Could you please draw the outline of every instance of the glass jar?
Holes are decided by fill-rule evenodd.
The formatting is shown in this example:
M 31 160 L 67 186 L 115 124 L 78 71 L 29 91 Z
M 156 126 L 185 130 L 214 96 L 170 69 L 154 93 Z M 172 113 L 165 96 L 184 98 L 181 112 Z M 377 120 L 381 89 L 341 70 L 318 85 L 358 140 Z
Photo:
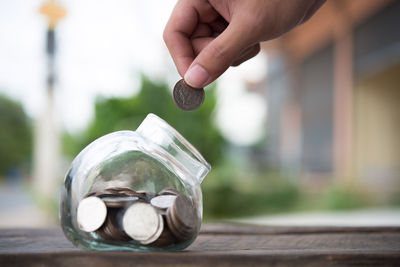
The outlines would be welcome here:
M 161 251 L 171 251 L 182 250 L 193 242 L 198 235 L 202 218 L 202 195 L 200 184 L 210 170 L 210 166 L 196 149 L 173 128 L 163 120 L 154 114 L 149 114 L 135 131 L 120 131 L 108 134 L 96 140 L 83 149 L 73 161 L 63 183 L 60 202 L 60 217 L 62 228 L 67 238 L 77 247 L 96 250 Z

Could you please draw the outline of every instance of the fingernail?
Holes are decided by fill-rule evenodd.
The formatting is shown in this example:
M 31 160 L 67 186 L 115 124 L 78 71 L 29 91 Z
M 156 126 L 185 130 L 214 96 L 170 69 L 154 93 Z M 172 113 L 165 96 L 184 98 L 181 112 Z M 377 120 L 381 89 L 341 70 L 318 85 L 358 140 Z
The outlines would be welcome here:
M 189 69 L 184 76 L 184 79 L 187 84 L 195 88 L 202 88 L 208 80 L 209 79 L 209 75 L 206 70 L 196 63 L 195 65 L 190 68 Z

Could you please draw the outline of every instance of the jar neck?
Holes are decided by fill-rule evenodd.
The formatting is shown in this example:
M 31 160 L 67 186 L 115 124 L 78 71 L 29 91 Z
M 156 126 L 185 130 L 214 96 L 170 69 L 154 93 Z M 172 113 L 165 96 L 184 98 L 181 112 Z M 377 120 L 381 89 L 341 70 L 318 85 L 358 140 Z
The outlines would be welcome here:
M 193 177 L 200 183 L 211 169 L 210 165 L 203 157 L 185 138 L 166 122 L 154 114 L 150 113 L 139 126 L 136 131 L 139 134 L 144 138 L 148 139 L 151 142 L 159 146 L 173 158 L 180 163 L 187 173 Z

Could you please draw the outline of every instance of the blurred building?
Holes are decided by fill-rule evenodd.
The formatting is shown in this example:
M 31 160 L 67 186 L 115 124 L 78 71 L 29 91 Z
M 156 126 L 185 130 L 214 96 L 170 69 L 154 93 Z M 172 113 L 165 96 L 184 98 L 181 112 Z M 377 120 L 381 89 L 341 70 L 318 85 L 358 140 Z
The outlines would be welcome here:
M 309 21 L 278 39 L 265 43 L 263 49 L 268 55 L 268 73 L 263 83 L 256 86 L 255 90 L 264 92 L 269 109 L 267 127 L 268 137 L 267 160 L 270 164 L 295 173 L 301 173 L 304 181 L 309 181 L 315 185 L 336 179 L 353 182 L 357 181 L 378 192 L 400 191 L 400 5 L 400 1 L 372 0 L 330 0 Z

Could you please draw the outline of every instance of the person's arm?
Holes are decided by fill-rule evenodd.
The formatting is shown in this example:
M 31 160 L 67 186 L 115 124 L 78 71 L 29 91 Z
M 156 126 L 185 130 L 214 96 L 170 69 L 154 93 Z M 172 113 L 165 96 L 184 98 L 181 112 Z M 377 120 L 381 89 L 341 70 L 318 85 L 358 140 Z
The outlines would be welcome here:
M 256 55 L 260 49 L 260 42 L 269 40 L 279 36 L 310 18 L 326 0 L 178 0 L 164 31 L 164 39 L 179 73 L 190 86 L 198 88 L 204 87 L 216 79 L 231 66 L 236 66 Z

